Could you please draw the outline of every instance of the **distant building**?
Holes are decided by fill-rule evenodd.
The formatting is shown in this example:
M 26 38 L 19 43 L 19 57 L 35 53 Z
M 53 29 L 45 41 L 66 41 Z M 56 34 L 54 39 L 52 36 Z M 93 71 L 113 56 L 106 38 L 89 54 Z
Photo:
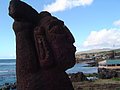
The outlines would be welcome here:
M 120 59 L 117 59 L 113 60 L 105 60 L 98 63 L 98 68 L 102 68 L 111 69 L 120 69 Z
M 99 78 L 106 79 L 107 78 L 120 77 L 120 59 L 114 59 L 116 60 L 112 59 L 114 60 L 105 60 L 98 63 L 98 68 Z

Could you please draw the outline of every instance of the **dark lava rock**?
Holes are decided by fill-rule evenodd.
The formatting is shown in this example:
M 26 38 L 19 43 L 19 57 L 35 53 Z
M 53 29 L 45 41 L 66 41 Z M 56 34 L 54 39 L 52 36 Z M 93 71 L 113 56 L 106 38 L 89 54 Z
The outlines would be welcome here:
M 72 82 L 79 82 L 84 81 L 88 81 L 87 77 L 82 73 L 84 72 L 79 72 L 77 73 L 69 74 L 69 76 Z
M 119 76 L 118 72 L 115 70 L 102 68 L 99 68 L 98 70 L 99 74 L 99 78 L 104 79 L 108 79 L 112 78 L 117 77 Z

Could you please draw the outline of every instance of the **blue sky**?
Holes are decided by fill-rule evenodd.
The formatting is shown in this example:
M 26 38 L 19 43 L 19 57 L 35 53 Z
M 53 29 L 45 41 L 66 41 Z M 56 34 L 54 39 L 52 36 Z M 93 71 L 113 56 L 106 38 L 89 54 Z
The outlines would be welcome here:
M 89 49 L 108 48 L 118 48 L 120 47 L 120 0 L 21 0 L 27 3 L 37 10 L 39 12 L 43 11 L 41 10 L 46 10 L 52 13 L 52 15 L 53 15 L 64 21 L 66 26 L 68 27 L 74 36 L 75 38 L 75 46 L 77 47 L 77 51 L 80 51 Z M 13 19 L 8 15 L 8 11 L 9 1 L 11 0 L 0 0 L 0 58 L 15 58 L 15 36 L 13 31 L 12 28 Z

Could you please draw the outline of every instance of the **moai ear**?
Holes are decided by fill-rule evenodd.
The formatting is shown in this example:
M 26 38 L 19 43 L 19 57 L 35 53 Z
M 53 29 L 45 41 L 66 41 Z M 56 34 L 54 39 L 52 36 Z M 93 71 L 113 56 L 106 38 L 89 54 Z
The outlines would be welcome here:
M 43 60 L 44 58 L 45 60 L 46 54 L 45 56 L 46 53 L 44 52 L 48 52 L 47 51 L 45 47 L 46 47 L 44 40 L 45 36 L 44 32 L 44 28 L 38 27 L 34 29 L 34 33 L 35 43 L 38 55 L 38 58 Z
M 51 50 L 51 49 L 48 42 L 46 38 L 45 29 L 43 27 L 39 27 L 39 26 L 35 28 L 34 31 L 35 47 L 36 45 L 37 53 L 38 57 L 41 68 L 47 69 L 48 67 L 52 67 L 54 62 L 53 60 L 54 60 Z

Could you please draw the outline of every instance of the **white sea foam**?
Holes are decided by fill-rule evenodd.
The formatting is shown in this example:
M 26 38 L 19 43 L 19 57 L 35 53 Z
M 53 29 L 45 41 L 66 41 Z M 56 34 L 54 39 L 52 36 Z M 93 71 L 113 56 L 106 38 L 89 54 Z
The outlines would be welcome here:
M 8 70 L 1 70 L 0 73 L 10 72 Z
M 15 70 L 0 70 L 0 73 L 12 72 L 15 72 Z
M 6 65 L 4 66 L 12 65 L 16 65 L 16 63 L 0 63 L 0 66 Z

